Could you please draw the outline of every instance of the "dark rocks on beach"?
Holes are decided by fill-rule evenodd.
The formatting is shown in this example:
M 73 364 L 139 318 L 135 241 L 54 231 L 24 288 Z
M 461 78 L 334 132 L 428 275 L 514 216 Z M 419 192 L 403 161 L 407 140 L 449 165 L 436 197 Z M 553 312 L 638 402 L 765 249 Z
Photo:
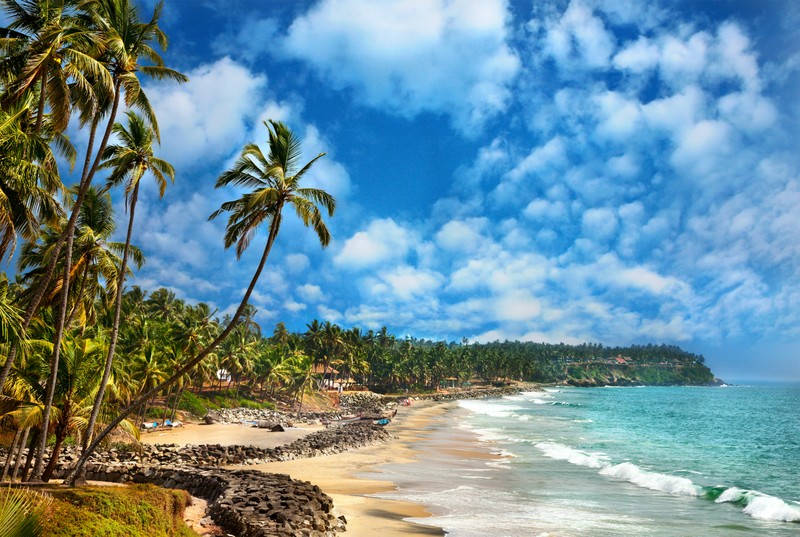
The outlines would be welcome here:
M 140 450 L 110 450 L 94 454 L 86 466 L 88 479 L 121 483 L 133 482 L 154 484 L 167 488 L 180 488 L 209 501 L 209 514 L 217 524 L 234 535 L 245 537 L 288 536 L 320 537 L 333 535 L 345 530 L 345 519 L 334 515 L 332 501 L 318 486 L 279 474 L 269 474 L 257 471 L 223 469 L 218 466 L 306 458 L 337 453 L 386 441 L 392 437 L 385 429 L 370 422 L 357 422 L 339 427 L 317 431 L 284 446 L 265 450 L 254 446 L 190 445 L 142 445 Z M 73 447 L 64 451 L 54 475 L 63 478 L 78 458 L 78 453 Z

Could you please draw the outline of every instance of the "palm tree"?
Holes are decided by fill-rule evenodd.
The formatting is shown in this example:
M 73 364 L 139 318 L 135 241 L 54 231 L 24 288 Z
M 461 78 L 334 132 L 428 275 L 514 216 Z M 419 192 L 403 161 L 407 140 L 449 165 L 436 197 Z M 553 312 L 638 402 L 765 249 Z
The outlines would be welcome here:
M 126 105 L 138 107 L 148 118 L 157 138 L 158 133 L 156 120 L 146 96 L 141 88 L 137 74 L 138 70 L 156 78 L 170 78 L 177 81 L 187 81 L 186 76 L 164 66 L 163 61 L 150 44 L 154 39 L 164 49 L 167 45 L 167 38 L 157 24 L 162 4 L 156 6 L 153 17 L 149 23 L 141 23 L 136 8 L 127 0 L 89 0 L 83 6 L 96 15 L 95 21 L 104 33 L 109 62 L 108 66 L 114 80 L 114 90 L 109 121 L 93 164 L 89 167 L 88 151 L 74 209 L 66 230 L 67 253 L 71 252 L 75 222 L 73 217 L 83 201 L 83 197 L 97 170 L 112 131 L 122 92 L 124 89 Z M 71 259 L 67 254 L 61 305 L 57 321 L 47 398 L 45 403 L 44 426 L 49 421 L 49 410 L 57 374 L 60 349 L 66 315 Z M 38 480 L 42 471 L 42 458 L 38 457 L 32 479 Z M 40 456 L 43 450 L 45 439 L 40 439 Z M 147 65 L 139 60 L 147 60 Z
M 42 135 L 27 133 L 24 124 L 30 114 L 30 99 L 19 103 L 7 110 L 0 110 L 0 260 L 13 253 L 18 236 L 26 241 L 33 241 L 37 237 L 40 226 L 45 223 L 53 223 L 63 212 L 53 196 L 61 187 L 56 162 L 47 140 Z
M 334 198 L 322 189 L 300 187 L 301 181 L 312 166 L 324 153 L 318 155 L 298 169 L 298 162 L 301 158 L 300 143 L 295 134 L 284 124 L 270 120 L 265 123 L 269 134 L 268 141 L 269 153 L 265 156 L 257 144 L 251 143 L 246 145 L 233 168 L 223 173 L 217 181 L 216 187 L 232 186 L 245 187 L 252 189 L 237 200 L 226 202 L 210 216 L 210 220 L 226 212 L 230 213 L 224 240 L 226 248 L 236 244 L 237 259 L 241 257 L 262 224 L 268 224 L 269 232 L 260 261 L 239 306 L 228 324 L 215 340 L 162 383 L 137 398 L 127 407 L 97 436 L 83 453 L 67 482 L 74 483 L 75 476 L 79 475 L 89 456 L 106 435 L 140 403 L 178 380 L 199 363 L 225 339 L 236 326 L 248 306 L 249 299 L 256 285 L 280 230 L 283 209 L 287 205 L 291 205 L 304 224 L 313 228 L 322 246 L 326 247 L 330 241 L 330 234 L 322 216 L 319 205 L 332 217 L 336 204 Z
M 72 93 L 73 87 L 79 93 L 89 96 L 91 101 L 95 98 L 91 80 L 96 81 L 105 93 L 110 93 L 112 86 L 112 76 L 97 59 L 102 47 L 100 35 L 77 10 L 78 4 L 77 0 L 1 0 L 2 8 L 12 19 L 8 27 L 12 36 L 5 44 L 10 53 L 4 58 L 2 70 L 12 70 L 4 102 L 14 102 L 27 93 L 38 90 L 39 100 L 34 133 L 38 133 L 42 130 L 46 102 L 50 105 L 50 118 L 54 131 L 59 133 L 65 130 L 69 121 L 71 109 L 75 99 Z
M 83 442 L 84 450 L 94 431 L 95 424 L 105 395 L 105 387 L 111 373 L 119 330 L 123 291 L 133 226 L 141 179 L 149 171 L 158 183 L 160 196 L 164 195 L 168 178 L 174 180 L 174 168 L 167 162 L 154 156 L 153 151 L 154 132 L 141 117 L 132 111 L 127 111 L 128 129 L 118 123 L 114 125 L 114 132 L 121 141 L 120 145 L 109 145 L 103 154 L 106 159 L 100 168 L 111 168 L 112 172 L 107 181 L 109 186 L 126 181 L 125 191 L 129 213 L 129 219 L 122 259 L 122 265 L 116 288 L 114 307 L 114 315 L 105 365 L 100 386 L 98 390 Z

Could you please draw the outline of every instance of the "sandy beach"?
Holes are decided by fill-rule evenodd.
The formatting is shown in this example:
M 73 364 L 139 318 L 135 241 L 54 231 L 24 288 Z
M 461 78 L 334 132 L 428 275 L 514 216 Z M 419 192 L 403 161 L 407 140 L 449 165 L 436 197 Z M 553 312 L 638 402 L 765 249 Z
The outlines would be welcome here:
M 356 537 L 380 535 L 427 536 L 445 534 L 440 528 L 407 522 L 406 518 L 424 518 L 430 515 L 421 504 L 369 497 L 373 494 L 395 490 L 395 485 L 390 481 L 359 477 L 365 474 L 380 472 L 381 465 L 411 463 L 417 455 L 412 446 L 432 429 L 454 403 L 420 401 L 410 407 L 400 407 L 396 419 L 386 427 L 397 438 L 389 443 L 316 458 L 248 465 L 247 469 L 258 469 L 266 472 L 288 474 L 293 478 L 313 482 L 333 499 L 337 515 L 344 515 L 347 521 L 347 534 Z M 287 443 L 322 428 L 322 426 L 303 426 L 276 433 L 237 424 L 188 424 L 180 428 L 143 434 L 142 442 L 154 444 L 196 444 L 253 445 L 260 447 L 273 447 Z M 471 455 L 480 458 L 485 457 L 486 453 L 465 454 L 463 442 L 456 442 L 459 456 Z

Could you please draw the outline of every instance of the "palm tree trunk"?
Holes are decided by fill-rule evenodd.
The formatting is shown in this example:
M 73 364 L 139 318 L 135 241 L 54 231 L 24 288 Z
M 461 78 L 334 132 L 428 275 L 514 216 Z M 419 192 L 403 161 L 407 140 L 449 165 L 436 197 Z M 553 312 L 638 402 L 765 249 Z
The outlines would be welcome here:
M 86 285 L 88 278 L 88 262 L 85 266 L 81 276 L 81 282 L 77 294 L 78 300 L 75 300 L 70 312 L 65 323 L 68 327 L 70 325 L 76 314 L 78 310 L 80 303 L 80 298 L 85 290 Z
M 177 409 L 189 382 L 185 380 L 184 383 L 179 390 L 177 395 L 173 403 L 171 413 L 170 421 L 175 421 Z
M 4 481 L 8 473 L 12 459 L 13 459 L 21 434 L 21 432 L 18 428 L 15 432 L 11 445 L 8 450 L 5 463 L 2 471 L 2 475 L 0 475 L 0 481 Z
M 56 440 L 52 450 L 50 459 L 46 468 L 42 476 L 42 481 L 47 482 L 50 480 L 55 469 L 63 443 L 67 435 L 66 427 L 63 431 L 57 431 L 56 436 Z
M 172 387 L 171 385 L 167 393 L 164 403 L 164 411 L 162 417 L 162 424 L 166 423 L 167 416 L 169 412 L 170 408 L 169 402 L 169 398 L 172 394 Z
M 21 477 L 21 481 L 26 481 L 31 465 L 32 461 L 37 449 L 39 436 L 42 434 L 40 429 L 38 428 L 34 430 L 29 449 L 27 455 L 25 463 L 23 467 L 23 471 Z
M 22 456 L 25 449 L 30 431 L 30 427 L 26 427 L 24 431 L 22 440 L 19 445 L 14 468 L 11 477 L 12 482 L 16 479 L 22 460 Z
M 74 207 L 66 228 L 53 248 L 50 260 L 24 313 L 21 326 L 21 333 L 23 337 L 33 318 L 54 274 L 60 252 L 68 237 L 73 235 L 80 209 L 110 136 L 120 100 L 119 92 L 121 83 L 118 78 L 115 82 L 115 95 L 107 127 L 93 163 L 90 168 L 92 150 L 99 120 L 99 116 L 96 112 L 93 121 L 80 184 Z M 12 345 L 5 364 L 0 374 L 0 386 L 4 386 L 19 349 L 19 345 Z
M 71 267 L 72 250 L 74 241 L 74 233 L 70 233 L 67 238 L 64 274 L 61 295 L 61 300 L 56 320 L 56 328 L 53 345 L 53 353 L 51 359 L 50 368 L 42 416 L 42 429 L 45 433 L 39 439 L 39 448 L 32 475 L 31 481 L 36 482 L 42 480 L 45 451 L 51 414 L 57 379 L 61 348 L 67 313 Z
M 125 279 L 133 226 L 135 218 L 135 211 L 138 198 L 139 182 L 137 182 L 131 195 L 129 220 L 122 260 L 120 273 L 116 291 L 114 312 L 114 316 L 108 351 L 100 385 L 96 395 L 82 444 L 82 451 L 85 451 L 93 434 L 97 419 L 104 399 L 106 387 L 111 373 L 116 345 L 118 339 L 124 283 Z M 78 478 L 83 482 L 83 474 Z
M 153 394 L 174 383 L 209 355 L 234 329 L 247 306 L 251 295 L 260 277 L 280 228 L 282 204 L 276 207 L 266 244 L 258 266 L 244 295 L 240 304 L 228 325 L 213 341 L 171 376 L 167 379 L 147 392 L 140 395 L 130 404 L 120 412 L 92 442 L 82 454 L 75 467 L 64 482 L 70 485 L 74 485 L 75 476 L 79 474 L 91 454 L 105 437 L 135 409 L 137 405 L 146 400 Z

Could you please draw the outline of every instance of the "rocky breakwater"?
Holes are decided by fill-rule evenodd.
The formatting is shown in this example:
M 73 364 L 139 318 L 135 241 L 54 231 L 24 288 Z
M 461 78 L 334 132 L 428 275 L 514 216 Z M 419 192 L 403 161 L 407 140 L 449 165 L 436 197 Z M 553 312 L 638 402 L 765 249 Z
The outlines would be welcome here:
M 263 422 L 285 426 L 291 426 L 296 423 L 314 424 L 325 418 L 329 419 L 333 416 L 338 417 L 337 413 L 323 412 L 313 412 L 289 413 L 275 410 L 259 409 L 252 409 L 240 407 L 231 409 L 222 409 L 209 411 L 203 419 L 207 423 L 259 424 Z
M 87 467 L 87 479 L 154 484 L 163 487 L 187 490 L 190 494 L 206 499 L 209 503 L 208 513 L 214 521 L 229 534 L 241 537 L 330 537 L 346 530 L 346 519 L 334 515 L 332 499 L 321 491 L 319 487 L 308 482 L 295 480 L 284 474 L 269 474 L 252 470 L 232 470 L 216 468 L 201 469 L 184 466 L 170 467 L 119 463 L 115 464 L 89 463 Z
M 387 442 L 392 436 L 384 428 L 366 420 L 345 425 L 317 431 L 296 440 L 291 443 L 273 448 L 260 448 L 252 446 L 209 444 L 180 446 L 173 444 L 142 444 L 139 449 L 114 449 L 93 453 L 91 462 L 109 465 L 124 463 L 166 466 L 183 465 L 199 467 L 253 464 L 267 462 L 280 461 L 334 454 L 358 448 Z M 60 458 L 59 467 L 68 468 L 78 459 L 78 450 L 72 446 L 65 449 Z M 116 481 L 113 476 L 107 480 Z

